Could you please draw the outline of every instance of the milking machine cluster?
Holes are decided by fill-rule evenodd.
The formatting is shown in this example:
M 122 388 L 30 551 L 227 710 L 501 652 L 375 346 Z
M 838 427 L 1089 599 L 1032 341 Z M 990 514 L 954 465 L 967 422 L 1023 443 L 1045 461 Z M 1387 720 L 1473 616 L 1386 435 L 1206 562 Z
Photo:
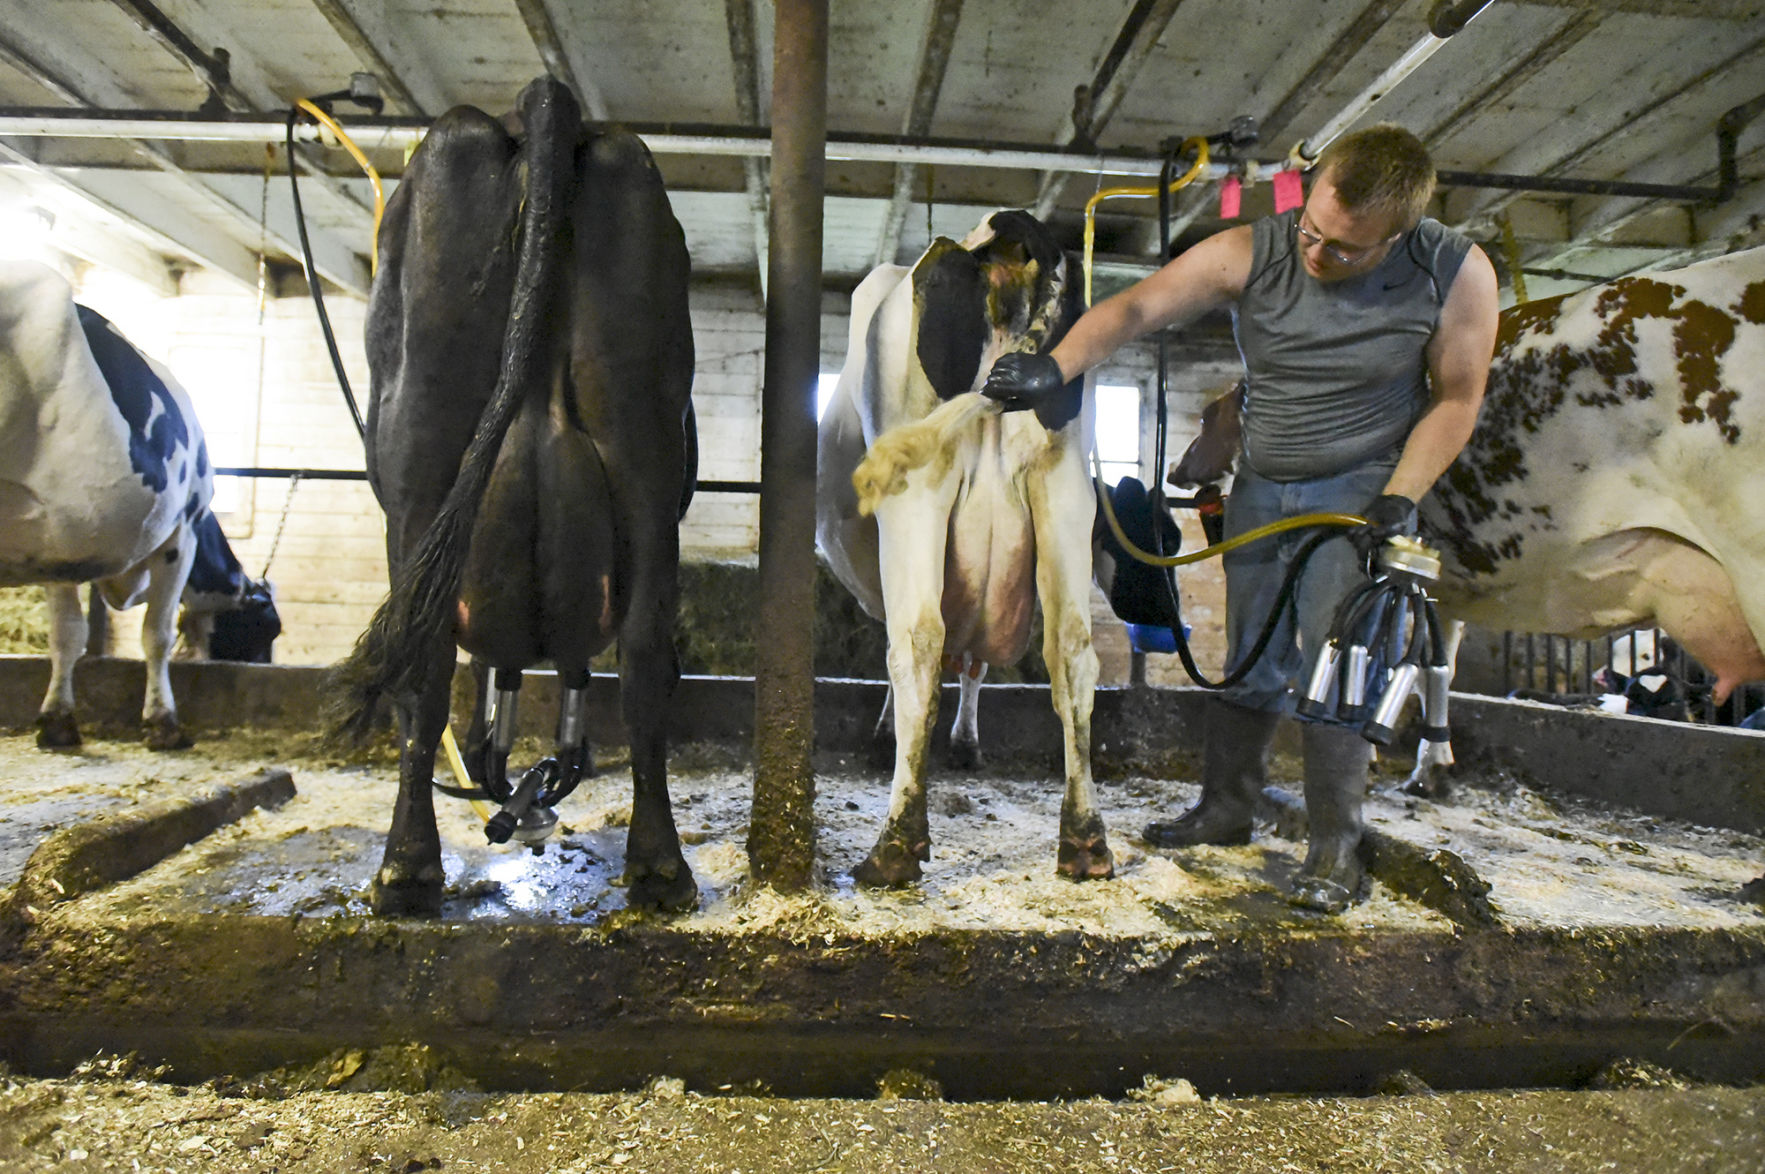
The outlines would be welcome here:
M 554 806 L 572 793 L 584 775 L 592 773 L 591 750 L 586 734 L 588 673 L 565 674 L 560 679 L 563 695 L 554 756 L 541 759 L 511 787 L 507 763 L 516 737 L 516 713 L 522 674 L 518 671 L 497 669 L 494 673 L 494 688 L 485 690 L 482 719 L 489 735 L 481 790 L 447 786 L 436 781 L 436 789 L 460 798 L 487 798 L 502 805 L 500 810 L 486 821 L 485 832 L 488 842 L 500 844 L 515 840 L 539 855 L 558 821 Z
M 1363 737 L 1383 747 L 1393 740 L 1404 704 L 1422 677 L 1422 737 L 1435 743 L 1448 741 L 1448 695 L 1451 679 L 1447 643 L 1437 611 L 1424 586 L 1440 578 L 1440 553 L 1412 538 L 1400 536 L 1388 540 L 1373 556 L 1372 579 L 1345 598 L 1336 615 L 1327 642 L 1315 653 L 1305 693 L 1297 707 L 1301 716 L 1362 724 Z

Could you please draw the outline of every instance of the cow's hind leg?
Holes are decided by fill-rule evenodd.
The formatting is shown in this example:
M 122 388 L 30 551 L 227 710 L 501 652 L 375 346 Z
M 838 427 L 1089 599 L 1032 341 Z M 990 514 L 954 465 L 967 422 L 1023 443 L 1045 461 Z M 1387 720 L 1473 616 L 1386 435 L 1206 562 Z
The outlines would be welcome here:
M 400 757 L 399 788 L 382 862 L 371 887 L 370 902 L 374 913 L 384 916 L 439 917 L 445 881 L 433 800 L 434 756 L 448 721 L 453 659 L 443 650 L 430 661 L 435 667 L 412 711 L 399 711 Z
M 1449 770 L 1456 763 L 1450 740 L 1437 742 L 1424 738 L 1419 743 L 1414 768 L 1400 789 L 1404 794 L 1438 800 L 1446 798 L 1450 790 Z M 1448 631 L 1446 636 L 1448 664 L 1456 666 L 1456 656 L 1464 635 L 1465 623 L 1455 619 L 1447 622 Z
M 194 559 L 196 538 L 190 526 L 179 526 L 171 540 L 149 558 L 145 608 L 141 636 L 146 672 L 146 687 L 142 715 L 143 741 L 152 750 L 183 749 L 193 744 L 180 724 L 170 681 L 169 664 L 175 643 L 178 605 Z
M 48 601 L 51 669 L 50 682 L 37 719 L 37 745 L 43 749 L 66 749 L 80 746 L 81 742 L 74 711 L 73 673 L 76 663 L 85 650 L 88 637 L 88 624 L 81 604 L 78 584 L 50 584 L 45 587 Z
M 921 878 L 921 863 L 930 859 L 929 819 L 923 781 L 925 761 L 935 717 L 944 627 L 934 608 L 915 626 L 903 626 L 899 634 L 891 622 L 888 657 L 895 730 L 895 761 L 889 815 L 868 857 L 851 871 L 855 882 L 870 887 L 894 887 L 908 884 Z
M 1050 675 L 1051 700 L 1063 726 L 1065 786 L 1061 815 L 1057 866 L 1059 873 L 1075 880 L 1112 878 L 1115 864 L 1096 797 L 1091 768 L 1091 722 L 1099 665 L 1092 640 L 1089 598 L 1091 565 L 1089 539 L 1094 507 L 1089 481 L 1082 471 L 1053 488 L 1078 458 L 1070 452 L 1066 461 L 1032 489 L 1031 504 L 1037 544 L 1036 577 L 1044 624 L 1044 656 Z
M 984 679 L 987 667 L 985 662 L 967 655 L 957 663 L 958 703 L 952 726 L 946 762 L 953 768 L 970 771 L 979 770 L 984 764 L 978 730 L 978 705 L 981 684 Z
M 648 558 L 640 554 L 630 597 L 633 603 L 620 628 L 621 701 L 624 720 L 630 734 L 633 804 L 624 871 L 629 906 L 673 912 L 690 910 L 697 902 L 698 888 L 683 854 L 673 818 L 667 782 L 667 725 L 670 703 L 679 675 L 673 640 L 677 595 L 677 548 L 672 530 L 659 529 L 652 537 Z
M 920 878 L 922 862 L 930 859 L 930 835 L 924 783 L 926 756 L 935 719 L 946 629 L 940 607 L 947 523 L 954 485 L 932 492 L 915 489 L 889 499 L 879 506 L 882 575 L 888 638 L 887 661 L 894 720 L 895 752 L 889 815 L 870 854 L 851 873 L 856 882 L 871 887 L 902 886 Z

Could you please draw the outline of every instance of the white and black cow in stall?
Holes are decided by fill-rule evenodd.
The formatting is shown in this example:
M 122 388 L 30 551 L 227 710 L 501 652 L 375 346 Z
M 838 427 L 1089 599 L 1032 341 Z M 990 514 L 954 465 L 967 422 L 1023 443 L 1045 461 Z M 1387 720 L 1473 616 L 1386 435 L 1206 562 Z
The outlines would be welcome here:
M 656 168 L 640 140 L 620 130 L 586 132 L 568 90 L 544 77 L 526 88 L 508 125 L 474 108 L 454 108 L 433 125 L 386 209 L 366 329 L 372 393 L 366 440 L 369 479 L 386 512 L 392 591 L 340 673 L 349 708 L 344 727 L 365 731 L 381 693 L 394 701 L 401 729 L 400 792 L 371 900 L 378 913 L 437 914 L 444 878 L 431 791 L 435 752 L 447 723 L 456 644 L 503 675 L 549 660 L 557 667 L 564 694 L 582 704 L 590 659 L 617 638 L 634 792 L 625 868 L 631 906 L 679 909 L 694 904 L 697 888 L 680 849 L 667 794 L 665 728 L 677 668 L 672 637 L 678 590 L 678 519 L 692 486 L 692 337 L 687 305 L 689 257 Z
M 139 352 L 103 317 L 73 301 L 71 288 L 59 274 L 34 262 L 0 262 L 0 586 L 45 584 L 50 614 L 51 681 L 38 719 L 38 744 L 46 748 L 77 746 L 80 739 L 74 715 L 73 667 L 86 648 L 88 629 L 78 587 L 94 581 L 109 607 L 123 609 L 146 602 L 141 641 L 147 666 L 142 718 L 146 744 L 158 750 L 190 745 L 178 719 L 168 669 L 180 599 L 197 556 L 197 528 L 218 525 L 208 509 L 213 482 L 203 436 L 188 395 L 168 370 Z
M 271 664 L 273 643 L 283 628 L 274 601 L 274 588 L 267 579 L 252 580 L 232 550 L 215 514 L 206 511 L 195 527 L 196 546 L 178 620 L 181 656 L 248 663 Z
M 853 292 L 848 358 L 819 428 L 817 541 L 836 575 L 886 627 L 895 747 L 890 813 L 874 848 L 853 874 L 862 884 L 899 886 L 918 878 L 930 852 L 924 776 L 941 668 L 949 658 L 971 665 L 1013 663 L 1025 652 L 1039 599 L 1053 704 L 1065 730 L 1065 788 L 1057 868 L 1073 878 L 1108 877 L 1114 867 L 1090 777 L 1090 723 L 1098 666 L 1089 628 L 1090 542 L 1094 504 L 1087 464 L 1093 415 L 1081 381 L 1039 412 L 1004 415 L 976 390 L 1000 354 L 1052 348 L 1081 309 L 1066 259 L 1045 227 L 1022 211 L 993 213 L 960 244 L 940 237 L 912 267 L 881 266 Z

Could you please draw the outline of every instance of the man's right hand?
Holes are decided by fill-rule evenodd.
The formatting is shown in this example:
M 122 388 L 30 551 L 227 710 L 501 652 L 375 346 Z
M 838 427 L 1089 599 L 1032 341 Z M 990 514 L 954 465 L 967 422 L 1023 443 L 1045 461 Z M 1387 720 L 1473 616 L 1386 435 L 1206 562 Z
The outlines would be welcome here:
M 1066 382 L 1057 362 L 1048 354 L 1017 352 L 1000 357 L 990 371 L 982 389 L 982 394 L 1001 403 L 1006 411 L 1031 409 L 1048 396 L 1060 390 Z

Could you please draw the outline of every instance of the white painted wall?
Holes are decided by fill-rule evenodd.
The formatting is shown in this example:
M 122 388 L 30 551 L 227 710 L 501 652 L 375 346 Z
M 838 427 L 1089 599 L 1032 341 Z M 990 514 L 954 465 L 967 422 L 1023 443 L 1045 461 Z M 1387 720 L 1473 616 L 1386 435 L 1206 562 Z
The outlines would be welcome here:
M 361 445 L 341 399 L 310 301 L 295 296 L 266 302 L 260 329 L 257 298 L 222 279 L 194 274 L 183 279 L 178 297 L 153 297 L 134 282 L 93 272 L 81 278 L 78 296 L 112 319 L 142 349 L 168 363 L 205 405 L 218 464 L 361 469 Z M 275 649 L 279 664 L 330 663 L 346 653 L 386 590 L 383 519 L 365 482 L 302 481 L 289 504 L 289 481 L 264 479 L 236 484 L 221 520 L 248 572 L 260 574 L 281 529 L 270 571 L 285 629 Z M 694 288 L 691 301 L 696 353 L 694 395 L 700 431 L 700 476 L 705 480 L 758 481 L 760 470 L 760 390 L 764 361 L 764 315 L 751 291 L 710 285 Z M 753 561 L 757 545 L 758 501 L 754 495 L 700 492 L 683 522 L 683 557 L 698 561 Z M 1172 365 L 1170 459 L 1180 456 L 1208 391 L 1234 378 L 1235 356 L 1223 351 L 1205 361 Z M 1221 609 L 1217 562 L 1182 572 L 1183 601 L 1203 661 L 1217 665 Z M 337 297 L 326 303 L 358 401 L 366 399 L 367 373 L 362 344 L 363 303 Z M 1145 389 L 1143 479 L 1151 478 L 1151 348 L 1136 348 L 1099 372 L 1106 381 L 1135 383 Z M 1106 682 L 1127 679 L 1126 636 L 1098 594 L 1094 608 Z M 850 299 L 834 293 L 825 299 L 822 326 L 823 371 L 837 371 L 844 358 Z M 116 617 L 114 651 L 138 656 L 139 612 Z M 1148 677 L 1176 682 L 1183 675 L 1174 657 L 1153 657 Z M 1185 550 L 1201 545 L 1198 527 L 1187 526 Z

